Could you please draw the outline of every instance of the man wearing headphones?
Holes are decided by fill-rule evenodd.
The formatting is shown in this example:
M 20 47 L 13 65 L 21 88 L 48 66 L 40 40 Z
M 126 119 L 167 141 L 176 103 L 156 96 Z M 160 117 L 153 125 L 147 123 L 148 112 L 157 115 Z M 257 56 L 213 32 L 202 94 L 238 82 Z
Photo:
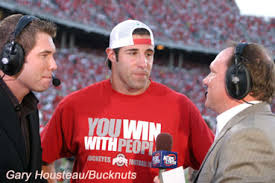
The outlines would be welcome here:
M 52 72 L 57 69 L 57 65 L 53 56 L 56 50 L 53 40 L 56 34 L 56 26 L 48 21 L 44 21 L 32 16 L 24 16 L 20 14 L 16 14 L 3 19 L 0 24 L 0 91 L 0 145 L 1 149 L 0 154 L 0 182 L 41 182 L 40 177 L 35 178 L 35 174 L 41 172 L 41 145 L 39 131 L 39 121 L 37 105 L 38 101 L 32 91 L 41 92 L 47 89 L 52 81 Z
M 275 68 L 273 59 L 262 46 L 254 43 L 238 43 L 223 50 L 210 65 L 210 74 L 202 81 L 208 87 L 205 105 L 218 113 L 216 135 L 215 140 L 208 153 L 195 179 L 195 182 L 259 182 L 271 183 L 275 181 L 275 116 L 272 112 L 269 103 L 271 103 L 275 93 Z
M 275 69 L 274 62 L 265 49 L 261 45 L 253 43 L 241 43 L 237 44 L 233 43 L 232 45 L 220 52 L 210 66 L 210 72 L 207 77 L 203 79 L 203 84 L 207 86 L 206 100 L 205 105 L 218 113 L 217 120 L 217 126 L 215 140 L 208 152 L 194 180 L 195 183 L 239 183 L 244 182 L 271 183 L 275 183 L 275 115 L 272 113 L 270 105 L 275 94 Z M 155 177 L 155 183 L 159 183 L 158 177 Z

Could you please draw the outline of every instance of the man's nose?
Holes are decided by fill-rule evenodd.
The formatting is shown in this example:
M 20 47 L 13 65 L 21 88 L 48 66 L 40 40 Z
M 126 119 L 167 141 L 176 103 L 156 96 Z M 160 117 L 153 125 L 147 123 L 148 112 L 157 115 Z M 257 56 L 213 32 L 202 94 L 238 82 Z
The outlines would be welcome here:
M 57 69 L 57 65 L 55 60 L 53 57 L 50 61 L 50 70 L 52 70 L 53 71 Z
M 146 67 L 148 62 L 148 60 L 145 55 L 143 55 L 141 54 L 138 59 L 138 65 L 141 67 Z

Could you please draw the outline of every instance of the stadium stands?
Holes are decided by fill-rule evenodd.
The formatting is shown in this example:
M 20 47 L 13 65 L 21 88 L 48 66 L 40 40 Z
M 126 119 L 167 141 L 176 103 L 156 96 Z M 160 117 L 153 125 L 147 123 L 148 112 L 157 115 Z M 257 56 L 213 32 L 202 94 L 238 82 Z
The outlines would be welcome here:
M 155 34 L 156 40 L 189 46 L 195 49 L 200 47 L 220 50 L 228 40 L 249 41 L 260 43 L 266 46 L 274 53 L 275 51 L 275 23 L 274 19 L 268 22 L 262 18 L 256 17 L 240 16 L 239 10 L 234 1 L 218 0 L 199 0 L 183 0 L 161 0 L 157 1 L 141 0 L 130 0 L 126 1 L 114 0 L 92 0 L 88 1 L 76 0 L 49 0 L 45 1 L 29 0 L 3 0 L 6 2 L 15 4 L 29 8 L 36 11 L 50 14 L 62 19 L 76 22 L 101 28 L 110 31 L 113 26 L 119 22 L 126 19 L 138 19 L 143 21 L 151 26 Z M 90 54 L 83 52 L 78 53 L 77 51 L 70 52 L 65 49 L 61 49 L 57 57 L 59 68 L 61 80 L 65 82 L 56 90 L 51 90 L 41 96 L 47 103 L 41 105 L 43 113 L 43 121 L 47 123 L 53 108 L 61 98 L 71 92 L 107 77 L 108 73 L 107 69 L 104 65 L 104 58 L 103 53 L 94 53 Z M 175 68 L 174 70 L 161 66 L 155 66 L 152 77 L 178 91 L 184 93 L 192 99 L 205 116 L 209 116 L 213 119 L 215 115 L 206 109 L 203 104 L 204 96 L 201 80 L 207 72 L 207 68 L 198 67 L 194 67 L 190 70 L 185 68 Z M 72 64 L 60 64 L 65 62 L 69 62 Z
M 218 0 L 199 0 L 169 0 L 150 1 L 148 0 L 130 0 L 126 1 L 114 0 L 92 0 L 88 1 L 78 0 L 49 0 L 45 1 L 29 0 L 2 0 L 5 2 L 28 8 L 34 12 L 42 12 L 46 14 L 53 15 L 60 19 L 67 20 L 93 26 L 110 31 L 113 26 L 119 22 L 126 19 L 138 19 L 143 21 L 151 26 L 155 34 L 156 40 L 178 44 L 189 46 L 195 49 L 201 47 L 220 50 L 228 40 L 250 41 L 260 43 L 266 46 L 274 53 L 275 51 L 275 20 L 266 21 L 262 18 L 256 17 L 241 16 L 237 7 L 234 1 Z M 104 53 L 89 52 L 79 52 L 79 50 L 70 51 L 66 49 L 63 49 L 58 52 L 57 59 L 59 67 L 59 71 L 58 75 L 63 82 L 61 86 L 56 89 L 52 89 L 43 94 L 38 94 L 41 98 L 42 119 L 43 123 L 47 122 L 52 114 L 52 110 L 63 97 L 71 92 L 108 77 L 108 71 L 104 64 Z M 154 68 L 152 78 L 171 87 L 177 91 L 184 93 L 194 101 L 204 116 L 214 119 L 215 114 L 204 107 L 204 90 L 201 84 L 202 78 L 207 74 L 207 67 L 186 65 L 182 68 L 175 68 L 173 69 L 156 65 Z M 71 64 L 60 64 L 67 62 Z M 273 104 L 273 112 L 275 108 Z
M 56 74 L 62 82 L 60 86 L 56 88 L 52 87 L 45 92 L 36 94 L 40 101 L 40 113 L 41 131 L 44 126 L 49 120 L 55 108 L 62 99 L 64 97 L 70 93 L 98 81 L 108 78 L 110 73 L 107 66 L 105 64 L 106 57 L 103 51 L 82 51 L 78 49 L 71 50 L 67 49 L 63 49 L 57 51 L 56 60 L 59 68 Z M 165 66 L 155 65 L 153 66 L 152 75 L 152 79 L 156 81 L 164 84 L 173 89 L 186 95 L 196 104 L 204 118 L 208 123 L 208 124 L 215 132 L 216 124 L 215 118 L 217 114 L 204 106 L 205 96 L 205 89 L 202 84 L 202 79 L 209 73 L 208 65 L 201 65 L 192 63 L 186 60 L 182 68 L 173 68 Z M 72 162 L 65 159 L 56 162 L 56 168 L 58 171 L 69 170 L 72 168 Z M 275 100 L 274 98 L 272 108 L 273 112 L 275 112 Z M 64 181 L 69 183 L 69 180 Z
M 36 93 L 40 101 L 41 118 L 42 126 L 47 123 L 59 101 L 65 96 L 72 92 L 94 83 L 108 78 L 110 73 L 105 63 L 106 57 L 103 51 L 91 51 L 82 51 L 78 49 L 71 50 L 67 49 L 62 49 L 57 51 L 56 59 L 58 67 L 58 71 L 56 74 L 63 83 L 57 88 L 52 87 L 44 93 Z M 203 116 L 209 119 L 212 126 L 215 126 L 215 121 L 216 113 L 208 109 L 204 106 L 205 96 L 205 89 L 202 83 L 203 78 L 209 73 L 208 65 L 196 64 L 186 61 L 185 61 L 182 69 L 177 67 L 173 68 L 154 64 L 151 76 L 153 80 L 164 84 L 173 89 L 186 95 L 194 102 L 201 112 Z M 275 98 L 273 101 L 272 109 L 275 113 Z
M 201 48 L 205 50 L 211 49 L 220 50 L 228 40 L 243 41 L 250 41 L 260 43 L 266 46 L 275 54 L 275 24 L 274 17 L 271 21 L 266 21 L 262 18 L 256 17 L 240 16 L 239 10 L 234 1 L 220 0 L 191 0 L 169 0 L 171 1 L 163 0 L 156 1 L 142 0 L 129 0 L 125 1 L 115 0 L 92 0 L 88 1 L 76 0 L 49 0 L 45 1 L 29 0 L 4 0 L 4 1 L 26 7 L 34 11 L 47 13 L 55 16 L 59 18 L 97 27 L 108 31 L 119 22 L 126 19 L 138 19 L 146 23 L 151 26 L 155 34 L 157 40 L 172 45 L 183 45 L 192 49 L 196 49 Z
M 3 2 L 28 9 L 36 15 L 40 15 L 40 12 L 53 16 L 59 19 L 82 24 L 89 26 L 96 27 L 100 30 L 111 31 L 112 27 L 121 21 L 128 19 L 139 19 L 152 27 L 157 42 L 165 43 L 170 47 L 184 46 L 186 48 L 196 50 L 221 50 L 228 40 L 257 42 L 267 46 L 275 56 L 275 18 L 268 21 L 262 18 L 256 17 L 241 16 L 237 7 L 234 1 L 222 0 L 131 0 L 124 1 L 120 0 L 13 0 L 0 0 Z M 72 92 L 96 82 L 108 78 L 110 73 L 105 65 L 106 56 L 103 50 L 99 51 L 93 50 L 86 51 L 76 48 L 72 50 L 64 48 L 58 50 L 56 57 L 58 66 L 58 70 L 56 74 L 63 83 L 57 88 L 52 87 L 45 92 L 36 94 L 40 101 L 39 105 L 41 122 L 41 129 L 49 120 L 55 108 L 63 97 Z M 212 128 L 215 129 L 215 113 L 204 106 L 205 90 L 202 84 L 202 80 L 209 72 L 207 65 L 194 64 L 185 60 L 182 68 L 154 65 L 152 73 L 152 79 L 164 84 L 173 89 L 186 95 L 192 99 Z M 275 99 L 273 99 L 272 111 L 275 112 Z M 65 161 L 66 166 L 68 161 Z
M 53 110 L 62 98 L 72 92 L 96 82 L 108 78 L 110 73 L 105 63 L 106 58 L 103 51 L 93 51 L 85 52 L 77 49 L 71 50 L 67 49 L 63 49 L 57 51 L 56 59 L 58 67 L 58 71 L 56 74 L 63 83 L 57 88 L 52 87 L 45 92 L 36 94 L 40 100 L 41 120 L 42 124 L 45 125 L 51 117 Z M 168 86 L 179 92 L 183 93 L 192 99 L 204 116 L 208 117 L 214 121 L 215 113 L 208 110 L 204 107 L 204 95 L 205 91 L 202 85 L 202 80 L 208 73 L 208 65 L 192 65 L 186 62 L 184 68 L 169 68 L 164 66 L 154 65 L 152 72 L 152 79 Z

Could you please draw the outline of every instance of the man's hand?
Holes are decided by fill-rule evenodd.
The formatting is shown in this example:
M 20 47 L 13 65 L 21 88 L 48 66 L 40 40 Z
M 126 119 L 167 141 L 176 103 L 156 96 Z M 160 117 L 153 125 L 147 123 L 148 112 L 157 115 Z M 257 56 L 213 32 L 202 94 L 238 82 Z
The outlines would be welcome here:
M 154 183 L 160 183 L 159 177 L 157 176 L 155 176 L 154 181 Z
M 42 168 L 44 174 L 45 173 L 54 174 L 55 172 L 55 170 L 54 163 L 49 164 L 44 166 L 43 164 Z M 57 180 L 55 179 L 49 179 L 51 178 L 47 179 L 48 183 L 57 183 Z

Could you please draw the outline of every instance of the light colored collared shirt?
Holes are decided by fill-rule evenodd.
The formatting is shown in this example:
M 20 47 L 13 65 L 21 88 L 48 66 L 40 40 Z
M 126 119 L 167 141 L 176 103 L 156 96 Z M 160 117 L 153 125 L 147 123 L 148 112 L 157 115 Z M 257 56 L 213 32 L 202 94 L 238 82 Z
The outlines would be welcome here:
M 223 128 L 228 122 L 231 119 L 239 113 L 245 109 L 252 106 L 252 105 L 247 103 L 243 103 L 241 104 L 229 109 L 217 116 L 216 120 L 217 120 L 216 132 L 215 137 L 216 138 Z M 256 101 L 248 101 L 250 102 L 248 103 L 257 104 L 263 101 L 254 100 Z

